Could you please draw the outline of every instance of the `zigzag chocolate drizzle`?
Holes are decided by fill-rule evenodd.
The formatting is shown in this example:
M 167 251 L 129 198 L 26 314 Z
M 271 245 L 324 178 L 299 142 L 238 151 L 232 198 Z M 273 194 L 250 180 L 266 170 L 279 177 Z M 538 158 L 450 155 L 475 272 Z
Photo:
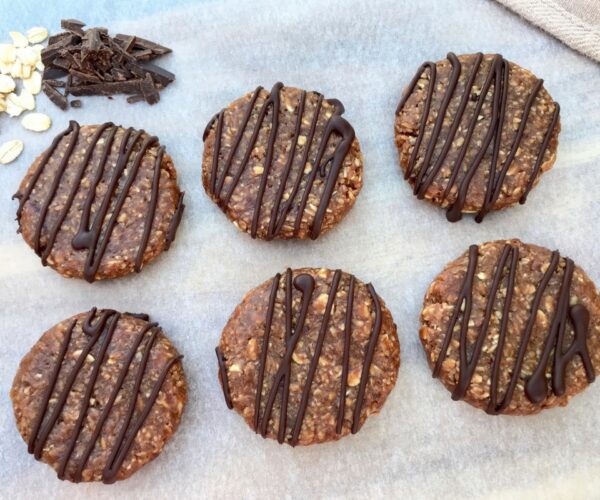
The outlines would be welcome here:
M 549 265 L 537 287 L 512 370 L 511 377 L 502 400 L 498 401 L 500 366 L 508 328 L 510 308 L 514 292 L 519 255 L 519 249 L 507 242 L 498 258 L 493 279 L 488 292 L 483 322 L 472 345 L 468 345 L 467 334 L 473 299 L 473 283 L 478 261 L 478 245 L 472 245 L 469 249 L 468 264 L 462 287 L 454 308 L 433 372 L 434 378 L 439 375 L 464 303 L 464 310 L 460 321 L 459 344 L 459 376 L 452 395 L 455 400 L 462 399 L 466 393 L 481 355 L 483 345 L 489 331 L 489 326 L 498 292 L 502 285 L 506 282 L 506 294 L 504 299 L 497 345 L 491 370 L 489 403 L 486 411 L 490 414 L 501 414 L 510 404 L 521 373 L 523 363 L 543 295 L 553 275 L 559 271 L 560 255 L 558 251 L 552 252 Z M 595 374 L 586 343 L 589 320 L 589 313 L 583 304 L 569 305 L 570 291 L 574 265 L 571 259 L 565 257 L 565 268 L 561 282 L 555 314 L 544 344 L 544 348 L 533 374 L 525 381 L 525 394 L 532 403 L 539 404 L 545 400 L 548 394 L 546 371 L 551 353 L 554 353 L 551 374 L 551 388 L 555 395 L 559 396 L 565 393 L 565 367 L 577 354 L 581 357 L 589 383 L 594 382 Z M 571 320 L 574 332 L 573 341 L 565 353 L 563 346 L 567 317 Z M 470 359 L 466 354 L 469 349 L 471 353 Z
M 277 294 L 281 283 L 281 274 L 277 274 L 273 279 L 265 322 L 265 329 L 259 363 L 254 411 L 254 430 L 265 437 L 277 397 L 281 394 L 280 418 L 278 428 L 278 442 L 282 443 L 286 441 L 290 376 L 293 353 L 298 342 L 304 333 L 305 322 L 312 300 L 316 282 L 310 274 L 300 274 L 293 278 L 291 269 L 287 269 L 285 276 L 285 353 L 280 361 L 279 366 L 268 387 L 266 404 L 262 405 L 262 395 L 265 382 L 265 369 Z M 336 270 L 333 277 L 314 350 L 305 379 L 298 410 L 291 428 L 291 435 L 287 441 L 293 446 L 298 443 L 303 421 L 310 399 L 313 381 L 328 331 L 329 321 L 342 276 L 341 270 Z M 375 310 L 375 319 L 370 338 L 367 345 L 351 423 L 351 433 L 356 433 L 360 428 L 360 418 L 370 369 L 382 324 L 381 303 L 372 285 L 367 284 Z M 355 277 L 350 275 L 348 296 L 345 313 L 344 345 L 342 360 L 342 373 L 339 397 L 335 413 L 337 417 L 336 433 L 341 435 L 345 413 L 347 380 L 349 367 Z M 216 350 L 219 366 L 219 376 L 228 408 L 233 408 L 227 377 L 226 359 L 218 346 Z M 298 290 L 302 296 L 297 318 L 293 328 L 292 294 L 294 289 Z
M 301 167 L 294 179 L 290 180 L 306 107 L 306 92 L 302 90 L 296 109 L 297 114 L 294 129 L 294 135 L 290 138 L 285 138 L 291 145 L 270 214 L 266 239 L 273 239 L 280 233 L 298 195 L 302 180 L 306 180 L 294 226 L 294 235 L 298 232 L 310 193 L 317 174 L 327 179 L 311 227 L 311 238 L 315 239 L 319 236 L 327 207 L 330 201 L 345 158 L 349 151 L 355 136 L 354 129 L 342 116 L 344 109 L 340 102 L 334 99 L 326 100 L 336 109 L 327 122 L 321 138 L 315 138 L 316 127 L 324 98 L 319 94 L 317 103 L 312 114 L 310 127 L 299 166 L 307 163 L 313 142 L 319 140 L 317 152 L 313 161 L 314 168 L 307 175 Z M 214 128 L 215 136 L 211 169 L 208 185 L 209 192 L 216 200 L 221 209 L 225 210 L 248 164 L 269 111 L 271 109 L 270 131 L 265 155 L 264 166 L 254 207 L 250 234 L 254 239 L 257 234 L 260 215 L 263 205 L 263 200 L 274 158 L 274 149 L 277 141 L 280 116 L 280 93 L 284 85 L 280 81 L 273 86 L 269 95 L 259 108 L 256 103 L 263 88 L 258 86 L 252 95 L 241 124 L 225 158 L 220 157 L 226 153 L 222 146 L 223 129 L 226 110 L 222 110 L 210 120 L 203 134 L 203 142 Z M 325 158 L 325 152 L 331 138 L 336 136 L 340 137 L 333 154 Z M 239 148 L 247 130 L 251 130 L 250 139 L 244 150 Z M 289 197 L 284 201 L 284 195 L 288 181 L 291 182 L 292 189 Z M 232 175 L 232 181 L 223 194 L 225 178 Z M 250 121 L 255 113 L 257 117 L 254 125 L 250 128 Z M 236 155 L 241 155 L 241 159 L 236 161 Z
M 84 319 L 81 326 L 84 334 L 89 337 L 89 341 L 77 358 L 72 368 L 65 373 L 62 386 L 57 385 L 77 321 L 73 320 L 66 332 L 44 396 L 33 424 L 28 444 L 28 451 L 40 460 L 47 440 L 60 418 L 75 381 L 88 356 L 100 340 L 100 345 L 94 356 L 92 371 L 86 383 L 85 392 L 81 399 L 81 405 L 77 419 L 65 451 L 59 461 L 57 474 L 60 479 L 65 479 L 65 471 L 70 461 L 88 413 L 90 401 L 113 334 L 122 315 L 112 310 L 104 310 L 96 317 L 97 309 L 93 308 Z M 110 396 L 81 454 L 76 461 L 75 482 L 82 481 L 82 473 L 99 437 L 105 422 L 108 418 L 137 352 L 148 332 L 152 331 L 143 348 L 142 357 L 135 375 L 135 382 L 127 403 L 127 413 L 120 425 L 118 433 L 102 476 L 103 482 L 107 484 L 115 482 L 119 471 L 131 447 L 136 436 L 147 417 L 172 366 L 184 357 L 181 355 L 175 356 L 164 366 L 149 396 L 144 399 L 143 409 L 132 423 L 138 397 L 144 398 L 140 392 L 140 388 L 152 348 L 160 330 L 157 323 L 148 323 L 135 337 L 123 364 Z M 48 416 L 50 399 L 56 390 L 56 402 Z
M 430 78 L 419 124 L 418 134 L 405 173 L 405 179 L 409 179 L 416 171 L 414 193 L 418 198 L 422 199 L 440 171 L 455 138 L 470 99 L 476 98 L 476 106 L 469 119 L 464 140 L 456 160 L 451 168 L 451 174 L 442 197 L 446 199 L 456 182 L 459 173 L 463 168 L 464 176 L 458 185 L 457 199 L 447 208 L 447 219 L 452 222 L 460 220 L 471 182 L 491 145 L 492 155 L 483 205 L 476 216 L 476 221 L 480 223 L 497 201 L 507 172 L 513 161 L 519 148 L 532 107 L 543 84 L 543 80 L 537 79 L 524 107 L 519 127 L 514 136 L 511 147 L 505 160 L 499 165 L 499 154 L 508 101 L 509 63 L 500 55 L 495 55 L 490 64 L 480 94 L 473 93 L 473 87 L 484 57 L 481 53 L 476 54 L 455 116 L 450 117 L 450 127 L 437 158 L 432 162 L 450 102 L 454 95 L 463 67 L 457 56 L 451 52 L 446 55 L 452 67 L 447 87 L 439 109 L 431 110 L 437 78 L 437 68 L 435 62 L 426 62 L 420 67 L 410 83 L 397 108 L 396 115 L 400 113 L 415 90 L 419 81 L 427 71 Z M 559 117 L 560 107 L 556 102 L 552 117 L 538 153 L 535 165 L 519 201 L 524 204 L 540 171 L 543 159 Z M 489 127 L 480 147 L 472 142 L 473 134 L 486 98 L 492 91 L 492 115 Z M 424 139 L 427 120 L 432 111 L 436 117 L 433 129 L 425 148 L 422 162 L 417 165 L 417 157 Z M 470 163 L 463 163 L 469 147 L 478 148 L 474 157 Z
M 87 255 L 83 272 L 85 278 L 89 283 L 94 281 L 108 245 L 119 215 L 135 179 L 144 156 L 148 150 L 159 142 L 155 136 L 144 138 L 144 131 L 135 131 L 131 128 L 126 129 L 118 149 L 118 157 L 104 196 L 97 211 L 92 215 L 92 207 L 97 195 L 97 188 L 102 179 L 107 167 L 107 160 L 112 149 L 116 133 L 119 127 L 111 123 L 100 125 L 86 149 L 65 202 L 54 225 L 49 229 L 47 241 L 42 246 L 42 231 L 47 221 L 48 211 L 54 199 L 74 151 L 80 134 L 80 127 L 77 122 L 71 121 L 68 128 L 56 137 L 42 158 L 23 194 L 17 193 L 13 198 L 20 199 L 16 217 L 19 221 L 25 204 L 29 199 L 49 161 L 64 138 L 68 137 L 68 145 L 39 214 L 34 231 L 33 244 L 34 250 L 41 257 L 42 265 L 46 264 L 59 232 L 81 186 L 86 170 L 93 168 L 93 176 L 83 206 L 79 229 L 72 239 L 72 245 L 75 250 L 87 250 Z M 144 228 L 135 260 L 135 271 L 139 273 L 143 264 L 143 257 L 148 244 L 157 206 L 161 164 L 164 153 L 164 147 L 159 147 L 153 170 L 151 198 L 144 222 Z M 185 193 L 181 193 L 166 238 L 166 251 L 174 238 L 184 207 L 182 200 Z M 100 146 L 100 159 L 96 165 L 90 165 L 94 152 Z M 132 155 L 137 144 L 141 145 L 132 160 Z M 105 221 L 112 207 L 110 218 Z

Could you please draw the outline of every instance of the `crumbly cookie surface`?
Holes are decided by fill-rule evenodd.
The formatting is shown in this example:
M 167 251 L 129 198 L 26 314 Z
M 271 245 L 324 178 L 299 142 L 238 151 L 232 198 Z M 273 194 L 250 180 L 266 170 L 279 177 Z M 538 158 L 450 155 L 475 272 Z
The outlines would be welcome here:
M 82 278 L 90 281 L 113 278 L 140 271 L 145 264 L 167 249 L 174 238 L 183 208 L 183 195 L 179 190 L 175 168 L 172 161 L 156 138 L 143 131 L 127 129 L 111 124 L 79 126 L 76 122 L 71 122 L 68 128 L 58 136 L 48 150 L 38 157 L 28 171 L 15 196 L 19 201 L 17 216 L 20 230 L 25 240 L 41 258 L 43 264 L 50 266 L 64 276 Z
M 10 393 L 18 430 L 28 446 L 29 452 L 55 469 L 59 478 L 75 482 L 86 481 L 101 481 L 108 483 L 127 478 L 156 457 L 177 428 L 187 399 L 187 384 L 178 352 L 156 323 L 150 323 L 144 315 L 119 314 L 113 311 L 92 309 L 89 313 L 78 314 L 56 325 L 45 333 L 21 362 Z
M 335 440 L 358 431 L 368 417 L 379 412 L 397 379 L 400 351 L 395 325 L 389 311 L 370 285 L 366 285 L 351 275 L 337 270 L 306 268 L 286 271 L 249 292 L 235 310 L 224 329 L 217 352 L 219 360 L 219 377 L 228 406 L 235 409 L 255 431 L 267 437 L 293 445 L 307 445 Z
M 204 133 L 204 150 L 202 168 L 203 185 L 207 193 L 237 227 L 255 238 L 268 239 L 314 239 L 337 224 L 352 207 L 362 186 L 363 159 L 353 128 L 343 117 L 344 108 L 338 100 L 325 98 L 317 92 L 308 92 L 278 83 L 269 91 L 260 87 L 235 101 L 211 120 Z
M 423 64 L 406 90 L 396 112 L 395 125 L 395 140 L 399 152 L 401 168 L 415 195 L 447 209 L 447 219 L 453 222 L 459 220 L 463 213 L 477 213 L 476 220 L 480 222 L 488 212 L 525 202 L 530 191 L 537 183 L 543 173 L 551 168 L 555 160 L 560 128 L 559 105 L 551 97 L 539 79 L 529 71 L 497 55 L 472 54 L 456 56 L 450 52 L 445 60 Z
M 464 254 L 447 265 L 430 286 L 425 297 L 421 318 L 420 337 L 433 373 L 452 393 L 453 399 L 461 399 L 491 414 L 527 415 L 537 413 L 546 408 L 566 405 L 572 397 L 586 388 L 594 379 L 600 367 L 600 296 L 594 284 L 584 272 L 569 259 L 547 249 L 515 240 L 507 240 L 474 245 Z

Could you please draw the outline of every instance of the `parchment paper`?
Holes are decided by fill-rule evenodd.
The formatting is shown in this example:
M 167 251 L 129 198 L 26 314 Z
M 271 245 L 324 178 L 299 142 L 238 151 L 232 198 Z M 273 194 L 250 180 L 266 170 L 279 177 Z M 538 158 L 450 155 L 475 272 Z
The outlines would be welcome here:
M 85 98 L 84 108 L 63 113 L 42 97 L 38 108 L 54 117 L 52 131 L 41 135 L 25 131 L 16 119 L 0 118 L 0 141 L 22 137 L 27 148 L 17 163 L 0 167 L 0 498 L 417 498 L 532 497 L 594 498 L 600 490 L 600 384 L 595 384 L 566 407 L 528 418 L 492 417 L 450 398 L 450 394 L 430 374 L 417 336 L 420 307 L 427 286 L 444 265 L 474 242 L 513 237 L 559 249 L 583 266 L 596 282 L 600 282 L 599 216 L 600 101 L 598 95 L 599 67 L 489 0 L 359 1 L 355 0 L 284 2 L 225 0 L 193 4 L 186 1 L 141 3 L 109 2 L 45 2 L 0 0 L 0 33 L 42 24 L 57 32 L 61 17 L 74 17 L 121 32 L 136 34 L 169 45 L 175 52 L 160 62 L 178 76 L 156 106 L 125 104 L 123 99 Z M 255 436 L 238 415 L 227 410 L 217 381 L 214 349 L 227 318 L 245 292 L 287 266 L 337 266 L 373 283 L 391 310 L 398 325 L 402 350 L 399 380 L 379 417 L 371 417 L 359 434 L 328 445 L 293 449 Z M 33 460 L 17 432 L 8 393 L 20 359 L 46 329 L 65 318 L 95 306 L 150 313 L 185 355 L 184 365 L 190 384 L 190 399 L 179 430 L 159 458 L 125 482 L 111 486 L 61 483 L 49 467 Z M 549 91 L 562 107 L 562 129 L 557 163 L 523 206 L 490 215 L 480 226 L 468 217 L 456 225 L 446 222 L 444 212 L 415 199 L 399 173 L 393 137 L 393 114 L 402 90 L 423 60 L 439 60 L 449 52 L 500 52 L 544 78 Z M 15 202 L 10 199 L 28 166 L 71 118 L 87 124 L 111 120 L 158 134 L 175 161 L 188 205 L 173 248 L 138 275 L 93 285 L 64 278 L 45 267 L 16 233 Z M 201 134 L 208 119 L 223 106 L 259 84 L 268 88 L 277 80 L 341 99 L 359 138 L 366 162 L 364 188 L 353 210 L 340 226 L 316 242 L 259 242 L 236 230 L 204 194 L 200 184 Z

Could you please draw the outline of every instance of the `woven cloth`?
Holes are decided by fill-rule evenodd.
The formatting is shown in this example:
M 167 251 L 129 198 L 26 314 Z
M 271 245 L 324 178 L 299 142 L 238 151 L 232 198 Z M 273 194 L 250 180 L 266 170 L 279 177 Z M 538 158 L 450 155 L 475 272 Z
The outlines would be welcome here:
M 502 4 L 509 8 L 529 21 L 553 35 L 569 46 L 595 60 L 600 62 L 600 0 L 497 0 Z

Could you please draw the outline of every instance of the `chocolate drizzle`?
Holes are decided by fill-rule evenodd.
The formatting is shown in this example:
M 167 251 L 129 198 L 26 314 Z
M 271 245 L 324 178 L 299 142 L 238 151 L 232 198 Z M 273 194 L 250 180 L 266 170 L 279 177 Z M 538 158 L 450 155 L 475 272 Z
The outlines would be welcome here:
M 273 320 L 278 292 L 282 281 L 281 273 L 275 276 L 270 289 L 268 309 L 266 314 L 264 334 L 259 361 L 253 423 L 256 432 L 266 437 L 276 399 L 280 396 L 280 406 L 277 438 L 280 444 L 287 440 L 293 447 L 298 444 L 305 415 L 310 401 L 313 382 L 328 331 L 330 318 L 342 279 L 342 272 L 338 269 L 334 273 L 310 363 L 305 378 L 296 415 L 288 433 L 287 421 L 289 412 L 288 406 L 290 378 L 294 351 L 300 339 L 305 333 L 305 323 L 316 285 L 315 279 L 309 274 L 299 274 L 293 278 L 291 269 L 287 269 L 283 285 L 285 296 L 283 307 L 285 312 L 285 350 L 270 384 L 266 386 L 266 403 L 262 404 L 263 391 L 265 387 L 265 374 Z M 369 340 L 365 349 L 363 365 L 350 425 L 351 433 L 356 433 L 360 428 L 360 420 L 369 373 L 382 325 L 382 310 L 380 301 L 372 285 L 367 285 L 375 310 L 375 319 Z M 334 412 L 336 416 L 336 434 L 342 434 L 346 407 L 346 393 L 350 359 L 355 281 L 354 276 L 349 275 L 348 294 L 345 311 L 343 356 L 341 360 L 342 372 L 339 397 Z M 227 361 L 222 351 L 217 347 L 216 351 L 219 364 L 219 376 L 228 408 L 233 408 L 227 376 Z M 294 289 L 301 293 L 301 299 L 295 323 L 293 320 L 292 297 Z
M 45 266 L 68 212 L 72 207 L 86 172 L 91 172 L 92 176 L 83 205 L 79 227 L 72 240 L 72 248 L 87 251 L 83 272 L 84 279 L 93 283 L 107 249 L 112 234 L 145 155 L 158 144 L 158 139 L 147 135 L 142 131 L 135 131 L 131 128 L 126 129 L 119 145 L 115 146 L 114 141 L 119 127 L 111 123 L 100 124 L 87 145 L 81 161 L 74 168 L 76 172 L 65 203 L 51 228 L 47 229 L 47 239 L 43 238 L 42 231 L 50 221 L 48 215 L 49 209 L 56 196 L 80 139 L 80 125 L 72 120 L 68 128 L 57 136 L 42 158 L 23 193 L 18 193 L 13 197 L 19 199 L 17 218 L 19 222 L 25 205 L 30 198 L 33 191 L 40 188 L 39 181 L 48 163 L 63 140 L 69 140 L 42 206 L 34 230 L 33 247 Z M 157 208 L 161 167 L 165 147 L 158 147 L 152 178 L 151 196 L 146 214 L 140 243 L 135 258 L 135 272 L 141 271 Z M 104 194 L 97 209 L 93 206 L 97 198 L 99 185 L 110 166 L 107 161 L 114 145 L 118 150 L 118 155 Z M 166 238 L 166 251 L 174 239 L 184 206 L 181 192 Z M 99 160 L 96 165 L 91 164 L 94 153 L 99 148 Z
M 455 94 L 463 67 L 458 57 L 450 52 L 447 57 L 452 67 L 446 89 L 438 109 L 432 110 L 433 97 L 437 84 L 437 65 L 432 62 L 426 62 L 420 67 L 410 83 L 397 108 L 396 115 L 402 112 L 408 100 L 414 93 L 420 80 L 427 74 L 429 81 L 415 142 L 405 172 L 405 180 L 414 177 L 414 194 L 420 199 L 424 198 L 428 190 L 441 170 L 465 115 L 469 100 L 475 100 L 475 107 L 468 119 L 465 136 L 442 196 L 442 201 L 446 199 L 455 186 L 457 190 L 456 200 L 447 208 L 447 219 L 452 222 L 460 221 L 472 180 L 480 167 L 491 145 L 492 151 L 484 200 L 475 220 L 479 223 L 494 206 L 500 195 L 506 175 L 516 155 L 523 137 L 528 118 L 543 84 L 543 80 L 537 79 L 527 99 L 520 118 L 520 124 L 515 134 L 505 160 L 499 163 L 503 129 L 506 125 L 510 65 L 501 55 L 495 55 L 489 64 L 483 85 L 479 93 L 474 91 L 475 80 L 481 68 L 484 57 L 481 53 L 476 54 L 455 115 L 451 117 L 447 116 L 448 107 Z M 524 203 L 538 176 L 554 130 L 558 122 L 560 108 L 557 102 L 539 151 L 535 164 L 519 201 Z M 480 145 L 476 145 L 472 138 L 487 97 L 490 92 L 492 113 L 489 126 Z M 436 118 L 429 140 L 424 146 L 423 160 L 419 163 L 417 159 L 425 134 L 426 125 L 431 112 Z M 440 141 L 440 134 L 445 122 L 450 120 L 448 135 Z M 476 148 L 474 158 L 466 164 L 465 159 L 469 147 Z M 458 174 L 465 172 L 457 186 Z M 434 154 L 440 148 L 437 158 L 432 162 Z
M 97 343 L 101 344 L 94 354 L 94 360 L 91 372 L 85 384 L 85 392 L 81 397 L 81 407 L 70 438 L 58 463 L 58 477 L 64 480 L 66 469 L 70 462 L 88 414 L 90 403 L 106 353 L 122 315 L 112 310 L 104 310 L 98 315 L 94 307 L 81 322 L 81 329 L 89 339 L 71 368 L 65 360 L 78 320 L 73 320 L 65 334 L 40 407 L 33 424 L 28 443 L 28 450 L 37 460 L 41 458 L 47 439 L 61 417 L 66 402 L 85 362 Z M 166 363 L 153 386 L 150 395 L 146 397 L 142 409 L 134 420 L 138 398 L 145 398 L 140 389 L 146 371 L 150 354 L 160 330 L 157 323 L 147 323 L 135 337 L 123 364 L 109 398 L 95 424 L 90 437 L 86 442 L 81 453 L 77 453 L 73 480 L 79 483 L 82 479 L 82 473 L 90 456 L 96 445 L 103 427 L 110 414 L 116 399 L 123 388 L 124 381 L 130 371 L 135 355 L 146 339 L 142 352 L 142 358 L 135 373 L 135 384 L 128 397 L 126 417 L 123 419 L 102 476 L 103 482 L 108 484 L 116 481 L 118 473 L 138 433 L 156 400 L 169 371 L 175 363 L 181 360 L 182 356 L 175 356 Z M 49 403 L 53 394 L 55 402 L 50 409 Z M 59 383 L 61 371 L 65 372 L 63 380 Z
M 461 314 L 459 336 L 459 375 L 452 396 L 455 400 L 463 398 L 468 391 L 472 378 L 481 356 L 483 344 L 489 333 L 490 322 L 499 290 L 506 285 L 506 292 L 503 302 L 497 345 L 492 363 L 487 414 L 501 414 L 510 404 L 521 375 L 523 364 L 543 296 L 552 277 L 560 271 L 560 255 L 557 250 L 552 253 L 548 267 L 536 288 L 529 314 L 516 355 L 509 383 L 500 402 L 499 391 L 500 366 L 508 329 L 510 310 L 515 288 L 517 268 L 519 263 L 519 248 L 506 242 L 496 263 L 494 276 L 488 291 L 484 317 L 474 342 L 469 346 L 467 335 L 473 302 L 473 284 L 478 262 L 478 245 L 472 245 L 469 249 L 467 269 L 433 372 L 434 378 L 439 376 Z M 587 309 L 581 304 L 569 305 L 571 283 L 574 270 L 572 259 L 566 258 L 558 295 L 555 314 L 534 372 L 525 381 L 525 394 L 532 403 L 541 404 L 548 395 L 547 379 L 548 361 L 553 351 L 554 355 L 550 372 L 552 392 L 558 396 L 565 394 L 565 367 L 576 355 L 580 356 L 590 383 L 596 378 L 587 347 L 589 316 Z M 565 353 L 563 348 L 567 318 L 571 321 L 574 333 L 573 341 Z M 470 359 L 466 354 L 470 350 Z
M 227 149 L 223 148 L 223 132 L 226 110 L 222 110 L 210 120 L 203 134 L 204 142 L 213 130 L 215 134 L 212 162 L 207 188 L 222 210 L 226 209 L 247 167 L 261 131 L 266 127 L 269 131 L 264 163 L 253 211 L 250 233 L 253 238 L 257 236 L 261 210 L 266 207 L 263 201 L 274 162 L 275 145 L 279 139 L 291 144 L 279 182 L 268 222 L 266 239 L 271 240 L 279 235 L 297 200 L 301 186 L 304 180 L 303 191 L 294 224 L 294 234 L 298 234 L 307 203 L 317 175 L 326 180 L 311 226 L 310 236 L 313 240 L 319 236 L 326 212 L 345 158 L 349 151 L 355 136 L 353 128 L 342 116 L 344 109 L 340 102 L 334 99 L 326 100 L 334 107 L 334 111 L 326 123 L 321 137 L 316 139 L 317 123 L 322 109 L 323 97 L 319 94 L 311 117 L 307 110 L 307 93 L 302 91 L 295 111 L 296 117 L 293 136 L 283 138 L 277 135 L 281 115 L 280 92 L 284 85 L 279 81 L 273 87 L 269 95 L 261 104 L 257 104 L 263 88 L 259 87 L 253 92 L 233 142 Z M 307 135 L 297 173 L 292 175 L 293 166 L 300 143 L 303 118 L 306 122 L 310 117 L 310 128 Z M 303 167 L 308 162 L 313 143 L 316 149 L 312 170 L 306 174 Z M 332 154 L 324 156 L 334 137 L 340 137 Z M 239 148 L 247 131 L 250 131 L 250 137 L 244 149 Z M 289 196 L 284 200 L 288 183 L 291 188 Z M 225 181 L 229 176 L 232 180 L 224 191 Z M 270 111 L 270 125 L 264 125 Z M 255 114 L 257 121 L 249 125 Z

